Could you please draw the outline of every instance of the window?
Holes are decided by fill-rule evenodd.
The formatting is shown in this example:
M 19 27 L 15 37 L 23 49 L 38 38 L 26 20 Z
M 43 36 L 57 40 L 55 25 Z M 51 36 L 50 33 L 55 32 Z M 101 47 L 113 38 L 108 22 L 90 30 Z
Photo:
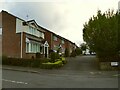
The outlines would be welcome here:
M 29 52 L 29 43 L 26 43 L 26 52 Z
M 38 30 L 37 29 L 30 26 L 29 27 L 29 31 L 28 29 L 27 33 L 34 35 L 38 37 L 42 37 L 44 40 L 44 33 Z
M 63 39 L 61 43 L 64 44 L 64 40 Z
M 57 41 L 57 37 L 55 36 L 53 36 L 54 40 Z
M 42 37 L 44 40 L 44 33 L 42 33 Z
M 40 52 L 40 44 L 36 43 L 26 43 L 26 52 L 29 53 L 35 53 Z

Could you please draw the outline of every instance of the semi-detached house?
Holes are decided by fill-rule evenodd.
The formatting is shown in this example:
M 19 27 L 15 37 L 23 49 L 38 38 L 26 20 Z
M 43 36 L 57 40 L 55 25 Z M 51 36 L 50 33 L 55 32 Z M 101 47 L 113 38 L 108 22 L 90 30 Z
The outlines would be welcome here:
M 45 38 L 48 42 L 49 46 L 49 50 L 53 50 L 53 51 L 57 52 L 58 49 L 59 51 L 59 53 L 64 54 L 65 52 L 66 47 L 68 50 L 69 48 L 69 53 L 72 53 L 73 50 L 77 48 L 77 45 L 69 40 L 63 37 L 61 37 L 61 36 L 54 33 L 49 30 L 46 30 L 45 34 Z
M 9 57 L 20 58 L 34 58 L 36 55 L 36 53 L 40 53 L 46 57 L 48 57 L 48 50 L 49 46 L 47 42 L 48 41 L 45 41 L 44 37 L 45 31 L 40 28 L 39 27 L 35 21 L 34 20 L 26 21 L 21 19 L 17 17 L 12 15 L 5 11 L 3 11 L 0 13 L 2 16 L 2 54 Z
M 22 58 L 34 58 L 36 57 L 36 53 L 40 53 L 41 57 L 47 57 L 49 56 L 49 52 L 50 50 L 57 51 L 59 48 L 61 53 L 64 53 L 66 48 L 70 49 L 70 54 L 74 48 L 75 50 L 76 45 L 70 41 L 48 30 L 38 25 L 35 20 L 32 20 L 26 21 L 9 13 L 5 11 L 1 11 L 0 16 L 2 19 L 0 22 L 1 27 L 2 31 L 2 55 L 9 56 L 7 57 Z

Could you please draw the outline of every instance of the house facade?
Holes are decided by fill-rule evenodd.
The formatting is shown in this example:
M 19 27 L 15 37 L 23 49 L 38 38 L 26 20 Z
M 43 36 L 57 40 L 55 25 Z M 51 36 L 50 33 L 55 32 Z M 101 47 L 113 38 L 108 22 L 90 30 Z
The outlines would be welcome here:
M 59 51 L 60 54 L 64 54 L 65 53 L 65 49 L 68 48 L 70 52 L 68 53 L 72 53 L 72 52 L 77 46 L 72 42 L 67 39 L 64 38 L 59 35 L 56 34 L 38 25 L 35 20 L 32 20 L 26 21 L 9 13 L 5 11 L 1 11 L 0 16 L 0 26 L 2 33 L 2 55 L 15 58 L 36 58 L 36 53 L 39 53 L 41 57 L 49 57 L 50 51 L 52 50 L 56 52 Z
M 2 14 L 0 14 L 0 56 L 2 56 Z
M 45 34 L 45 38 L 48 42 L 49 46 L 50 44 L 49 51 L 52 50 L 56 52 L 59 50 L 60 55 L 61 54 L 64 54 L 65 52 L 66 47 L 68 50 L 69 48 L 69 53 L 73 53 L 71 52 L 76 49 L 77 45 L 74 45 L 76 44 L 63 37 L 61 37 L 61 36 L 54 33 L 48 30 L 46 30 Z
M 5 11 L 3 11 L 1 12 L 2 16 L 2 47 L 3 45 L 2 50 L 2 54 L 9 57 L 20 58 L 34 58 L 36 57 L 36 53 L 40 53 L 43 57 L 48 57 L 48 50 L 49 46 L 47 42 L 46 40 L 45 42 L 44 35 L 45 31 L 40 28 L 39 27 L 35 21 L 34 20 L 26 21 L 23 20 L 17 17 L 12 15 Z

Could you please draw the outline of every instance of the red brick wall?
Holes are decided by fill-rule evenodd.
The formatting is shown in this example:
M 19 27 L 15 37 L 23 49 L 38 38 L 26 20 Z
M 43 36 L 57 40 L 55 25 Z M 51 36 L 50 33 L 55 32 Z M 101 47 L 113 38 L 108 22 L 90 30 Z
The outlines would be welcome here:
M 51 39 L 52 39 L 51 35 L 52 33 L 48 31 L 46 31 L 45 34 L 45 39 L 48 43 L 49 45 L 49 49 L 53 48 L 52 47 L 52 43 Z
M 2 27 L 2 13 L 0 11 L 0 27 Z
M 6 12 L 2 12 L 2 24 L 3 30 L 2 45 L 2 54 L 10 57 L 17 57 L 15 58 L 20 57 L 20 34 L 16 34 L 16 17 L 15 17 L 11 15 Z
M 0 56 L 2 56 L 2 36 L 0 34 Z M 2 28 L 2 13 L 0 13 L 0 28 Z

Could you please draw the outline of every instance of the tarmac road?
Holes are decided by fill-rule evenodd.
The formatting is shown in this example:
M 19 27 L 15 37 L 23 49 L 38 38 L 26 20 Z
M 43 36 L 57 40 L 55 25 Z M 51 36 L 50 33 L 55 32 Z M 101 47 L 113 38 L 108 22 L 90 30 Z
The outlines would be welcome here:
M 98 68 L 97 63 L 95 59 L 95 56 L 78 56 L 80 57 L 72 58 L 67 58 L 68 63 L 63 67 L 59 69 L 49 70 L 33 68 L 31 70 L 37 71 L 33 73 L 27 71 L 27 69 L 31 69 L 30 68 L 26 68 L 13 66 L 14 67 L 7 66 L 3 66 L 3 70 L 2 75 L 3 75 L 2 80 L 3 85 L 2 83 L 3 88 L 118 88 L 118 72 L 116 71 L 100 71 Z M 4 68 L 8 68 L 7 67 L 12 69 L 7 69 Z M 21 69 L 21 71 L 19 70 L 16 69 L 20 69 Z M 14 69 L 15 69 L 17 70 L 11 70 Z M 23 70 L 24 70 L 24 72 L 22 71 Z M 25 71 L 26 70 L 26 73 Z

